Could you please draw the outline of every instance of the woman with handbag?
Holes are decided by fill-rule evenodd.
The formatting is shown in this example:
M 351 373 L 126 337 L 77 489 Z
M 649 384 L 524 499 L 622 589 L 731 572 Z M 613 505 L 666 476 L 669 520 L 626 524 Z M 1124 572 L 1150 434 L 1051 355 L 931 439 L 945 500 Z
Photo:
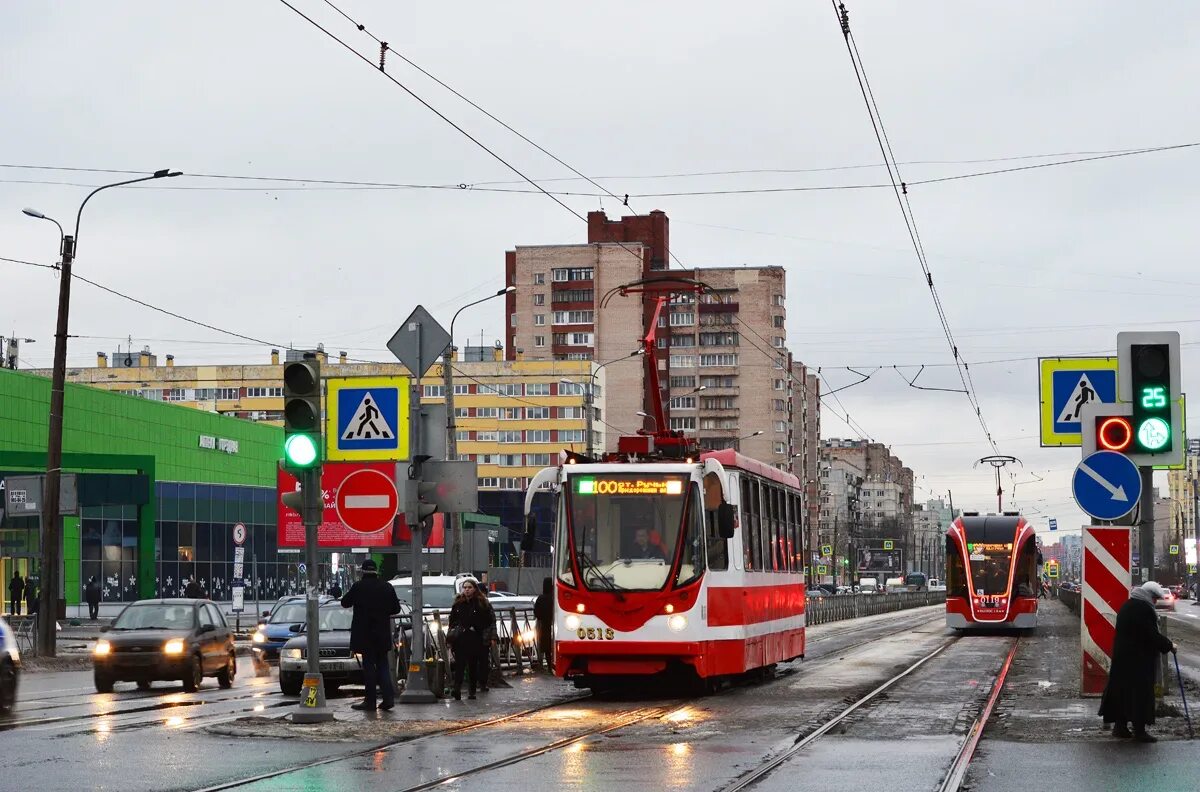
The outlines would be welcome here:
M 451 609 L 447 639 L 453 649 L 455 659 L 453 673 L 454 678 L 453 697 L 461 701 L 461 691 L 464 674 L 470 671 L 468 699 L 476 699 L 476 687 L 481 683 L 486 688 L 489 663 L 486 638 L 494 627 L 495 618 L 493 609 L 472 578 L 462 582 L 462 588 Z

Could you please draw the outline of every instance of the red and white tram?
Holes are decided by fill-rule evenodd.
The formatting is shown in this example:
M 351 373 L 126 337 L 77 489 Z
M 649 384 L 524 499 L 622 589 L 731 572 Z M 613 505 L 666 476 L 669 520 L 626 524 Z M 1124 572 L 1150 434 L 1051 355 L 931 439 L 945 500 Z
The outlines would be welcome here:
M 689 676 L 711 683 L 803 656 L 805 649 L 805 586 L 803 569 L 801 489 L 796 477 L 727 449 L 680 460 L 635 455 L 632 460 L 596 462 L 569 456 L 560 467 L 546 469 L 533 479 L 525 501 L 528 514 L 536 488 L 547 484 L 557 491 L 557 520 L 554 550 L 556 597 L 554 636 L 555 673 L 583 688 L 660 674 Z
M 965 512 L 949 528 L 946 535 L 946 618 L 948 627 L 959 629 L 1002 627 L 1030 629 L 1037 625 L 1039 579 L 1037 570 L 1039 554 L 1033 527 L 1014 511 L 1000 515 L 980 515 L 974 512 Z

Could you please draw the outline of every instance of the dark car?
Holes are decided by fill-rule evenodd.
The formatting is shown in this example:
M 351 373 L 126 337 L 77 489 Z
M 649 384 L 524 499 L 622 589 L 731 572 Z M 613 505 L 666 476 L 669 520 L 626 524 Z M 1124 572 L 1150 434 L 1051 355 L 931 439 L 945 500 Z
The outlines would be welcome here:
M 9 714 L 14 709 L 21 664 L 20 657 L 16 642 L 15 635 L 4 620 L 0 618 L 0 716 Z
M 236 657 L 232 633 L 218 607 L 210 601 L 195 599 L 160 599 L 134 602 L 125 608 L 110 627 L 102 628 L 104 634 L 93 650 L 94 682 L 98 692 L 109 693 L 117 681 L 135 681 L 139 689 L 146 691 L 154 680 L 181 680 L 185 691 L 194 692 L 206 676 L 215 676 L 221 688 L 231 688 L 236 674 Z
M 350 633 L 353 611 L 335 603 L 321 607 L 319 614 L 320 631 L 319 635 L 320 653 L 319 664 L 326 691 L 332 693 L 345 684 L 362 685 L 364 681 L 360 658 L 350 651 Z M 307 635 L 303 631 L 299 636 L 291 639 L 285 644 L 280 656 L 279 686 L 283 694 L 291 696 L 299 695 L 307 667 Z M 388 659 L 394 675 L 398 666 L 394 653 Z
M 252 658 L 255 668 L 261 672 L 271 665 L 278 665 L 280 652 L 286 642 L 299 634 L 307 618 L 307 606 L 304 594 L 280 599 L 270 611 L 263 613 L 264 622 L 260 624 L 252 636 Z M 337 601 L 334 598 L 322 596 L 319 601 L 320 606 Z

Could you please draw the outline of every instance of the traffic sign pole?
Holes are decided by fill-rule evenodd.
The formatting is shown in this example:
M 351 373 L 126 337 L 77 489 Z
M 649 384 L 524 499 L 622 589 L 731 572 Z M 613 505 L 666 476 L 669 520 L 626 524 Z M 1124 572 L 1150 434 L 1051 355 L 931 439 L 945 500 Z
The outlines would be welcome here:
M 326 705 L 324 685 L 320 667 L 319 634 L 319 573 L 317 553 L 318 543 L 318 529 L 323 517 L 324 504 L 321 489 L 321 467 L 304 470 L 301 476 L 304 505 L 302 514 L 305 526 L 305 553 L 307 572 L 306 599 L 307 635 L 307 668 L 304 681 L 304 694 L 299 707 L 292 713 L 292 721 L 298 723 L 316 723 L 334 721 L 333 713 Z
M 1139 527 L 1139 549 L 1140 559 L 1139 568 L 1141 576 L 1139 583 L 1144 583 L 1154 579 L 1155 571 L 1154 549 L 1155 545 L 1154 526 L 1154 512 L 1153 467 L 1139 467 L 1142 485 L 1142 490 L 1139 505 L 1140 514 Z

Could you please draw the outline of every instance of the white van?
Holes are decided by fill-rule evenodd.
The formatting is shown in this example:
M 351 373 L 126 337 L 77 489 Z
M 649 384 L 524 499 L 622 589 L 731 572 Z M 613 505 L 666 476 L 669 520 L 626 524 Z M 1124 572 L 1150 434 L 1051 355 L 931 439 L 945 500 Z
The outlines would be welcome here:
M 941 580 L 934 578 L 930 578 L 928 582 L 928 591 L 935 592 L 946 591 L 946 585 Z
M 859 593 L 866 594 L 875 594 L 880 592 L 877 580 L 875 578 L 865 577 L 860 579 L 859 584 Z

